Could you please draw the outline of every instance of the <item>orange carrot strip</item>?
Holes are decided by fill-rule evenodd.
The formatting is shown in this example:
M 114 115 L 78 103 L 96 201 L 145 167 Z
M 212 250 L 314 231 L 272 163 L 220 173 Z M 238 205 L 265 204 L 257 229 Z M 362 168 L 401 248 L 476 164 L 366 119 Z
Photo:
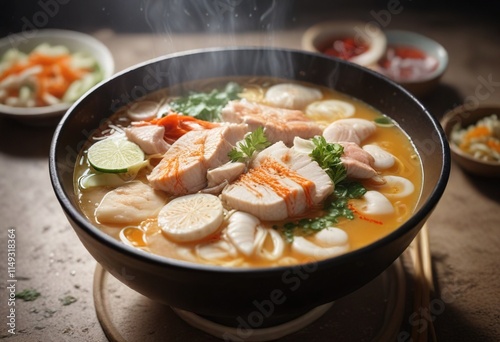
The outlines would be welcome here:
M 164 126 L 165 130 L 164 138 L 169 144 L 174 142 L 186 133 L 192 130 L 196 130 L 209 129 L 219 126 L 219 124 L 211 122 L 200 120 L 194 117 L 175 114 L 171 114 L 160 118 L 151 120 L 149 123 L 157 125 Z

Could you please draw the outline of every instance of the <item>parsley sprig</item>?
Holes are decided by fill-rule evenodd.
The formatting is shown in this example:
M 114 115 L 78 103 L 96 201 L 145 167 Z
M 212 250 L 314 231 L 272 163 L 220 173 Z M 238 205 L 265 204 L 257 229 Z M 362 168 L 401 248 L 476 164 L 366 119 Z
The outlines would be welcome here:
M 254 154 L 254 153 L 262 150 L 269 146 L 270 144 L 265 135 L 262 127 L 258 127 L 255 131 L 251 133 L 246 135 L 243 141 L 239 142 L 236 147 L 231 150 L 228 154 L 229 157 L 232 162 L 246 162 L 250 160 Z
M 311 139 L 315 146 L 310 155 L 319 165 L 330 177 L 335 184 L 339 183 L 346 178 L 347 172 L 345 167 L 342 162 L 340 157 L 341 157 L 344 151 L 343 146 L 339 144 L 335 143 L 328 143 L 323 136 L 317 136 Z

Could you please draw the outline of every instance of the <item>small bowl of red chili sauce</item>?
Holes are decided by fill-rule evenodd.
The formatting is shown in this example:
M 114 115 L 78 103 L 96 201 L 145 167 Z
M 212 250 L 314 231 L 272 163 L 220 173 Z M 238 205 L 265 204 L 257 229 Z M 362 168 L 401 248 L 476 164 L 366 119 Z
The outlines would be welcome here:
M 343 59 L 370 68 L 375 68 L 378 60 L 383 56 L 386 48 L 386 38 L 384 33 L 375 25 L 368 25 L 364 22 L 350 21 L 330 21 L 317 24 L 307 29 L 302 38 L 302 45 L 303 49 L 324 54 L 328 56 Z
M 376 70 L 402 85 L 416 96 L 423 96 L 427 94 L 438 84 L 441 77 L 447 68 L 448 60 L 448 56 L 447 52 L 443 46 L 437 42 L 425 36 L 413 32 L 397 30 L 385 31 L 387 39 L 387 47 L 385 53 L 379 60 L 377 64 Z

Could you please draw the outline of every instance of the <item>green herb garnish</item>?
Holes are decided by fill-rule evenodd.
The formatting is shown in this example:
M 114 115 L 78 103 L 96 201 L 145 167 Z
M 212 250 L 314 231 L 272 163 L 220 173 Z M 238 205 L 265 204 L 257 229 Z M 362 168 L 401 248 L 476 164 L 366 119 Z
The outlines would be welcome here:
M 335 184 L 339 183 L 347 177 L 347 171 L 340 158 L 344 151 L 342 145 L 335 143 L 328 143 L 323 136 L 317 136 L 311 139 L 315 146 L 310 155 L 319 165 L 330 177 Z
M 255 152 L 260 151 L 264 149 L 270 145 L 270 143 L 265 136 L 263 128 L 259 127 L 253 132 L 245 136 L 244 140 L 236 144 L 238 145 L 227 154 L 232 162 L 238 162 L 236 161 L 245 162 L 250 160 Z
M 330 227 L 339 222 L 339 219 L 343 218 L 351 220 L 354 219 L 354 212 L 349 208 L 348 203 L 349 199 L 361 198 L 366 193 L 366 189 L 359 183 L 345 180 L 335 186 L 334 194 L 325 203 L 323 216 L 315 218 L 306 218 L 286 223 L 281 227 L 276 225 L 272 227 L 282 232 L 287 242 L 292 243 L 295 235 L 306 236 L 314 234 L 323 229 Z
M 18 293 L 16 293 L 15 297 L 21 299 L 25 301 L 33 301 L 35 300 L 41 295 L 40 292 L 39 292 L 34 289 L 26 289 Z
M 374 122 L 378 125 L 384 127 L 389 127 L 394 126 L 394 124 L 392 120 L 388 117 L 386 116 L 382 116 L 374 119 Z
M 208 93 L 203 93 L 191 92 L 188 96 L 179 98 L 170 103 L 171 108 L 177 112 L 186 115 L 192 116 L 201 120 L 210 121 L 220 121 L 220 112 L 228 102 L 239 98 L 238 94 L 241 92 L 241 87 L 236 83 L 230 82 L 221 90 L 215 89 Z

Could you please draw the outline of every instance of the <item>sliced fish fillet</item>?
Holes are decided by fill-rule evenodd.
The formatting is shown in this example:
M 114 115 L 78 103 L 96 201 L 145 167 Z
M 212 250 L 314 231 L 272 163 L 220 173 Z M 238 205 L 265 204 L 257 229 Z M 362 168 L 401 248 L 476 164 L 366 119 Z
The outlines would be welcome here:
M 366 179 L 374 177 L 378 175 L 378 173 L 372 166 L 374 162 L 374 158 L 367 152 L 360 147 L 356 143 L 350 142 L 339 142 L 339 144 L 343 146 L 344 152 L 341 158 L 342 163 L 346 168 L 347 173 L 347 177 L 361 179 Z
M 222 200 L 232 208 L 250 213 L 260 219 L 270 221 L 281 220 L 303 214 L 308 209 L 321 203 L 327 196 L 333 192 L 334 186 L 328 175 L 321 169 L 319 165 L 308 156 L 297 152 L 285 146 L 283 142 L 278 142 L 261 152 L 250 165 L 248 172 L 243 174 L 233 183 L 227 186 L 222 192 Z
M 364 140 L 374 133 L 376 129 L 376 125 L 371 121 L 363 119 L 355 118 L 347 118 L 335 121 L 325 128 L 323 132 L 323 136 L 326 140 L 328 142 L 334 143 L 344 141 L 353 142 L 359 145 Z
M 129 224 L 138 223 L 148 218 L 157 214 L 164 205 L 166 201 L 165 195 L 161 192 L 156 191 L 148 185 L 138 181 L 134 181 L 119 187 L 109 192 L 105 195 L 96 209 L 95 216 L 99 222 L 110 224 Z
M 125 132 L 128 139 L 129 140 L 139 145 L 142 150 L 147 154 L 163 154 L 169 149 L 170 145 L 163 139 L 165 130 L 164 126 L 150 125 L 145 125 L 143 126 L 133 126 L 124 129 Z
M 223 165 L 229 161 L 228 153 L 234 146 L 239 141 L 243 138 L 248 129 L 246 125 L 242 124 L 239 125 L 231 124 L 210 129 L 197 131 L 191 131 L 185 134 L 175 142 L 165 154 L 163 158 L 147 178 L 151 185 L 155 189 L 162 190 L 172 195 L 182 195 L 194 193 L 206 187 L 207 185 L 207 170 Z
M 302 111 L 279 108 L 268 106 L 245 100 L 237 100 L 229 102 L 221 112 L 222 119 L 228 122 L 248 124 L 250 132 L 259 127 L 263 127 L 267 138 L 272 143 L 282 141 L 288 146 L 293 145 L 293 139 L 297 136 L 304 138 L 311 138 L 317 135 L 321 135 L 322 130 L 318 124 L 310 120 Z

